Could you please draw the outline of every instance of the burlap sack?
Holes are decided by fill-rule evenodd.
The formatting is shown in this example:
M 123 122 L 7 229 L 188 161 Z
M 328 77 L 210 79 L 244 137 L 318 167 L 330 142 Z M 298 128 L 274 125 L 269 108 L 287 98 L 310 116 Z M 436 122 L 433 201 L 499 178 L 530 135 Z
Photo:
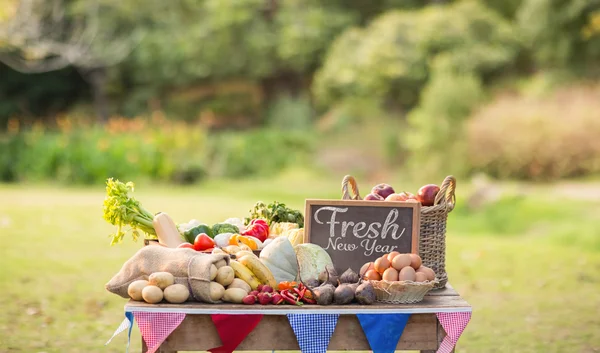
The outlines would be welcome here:
M 222 254 L 204 254 L 188 248 L 170 248 L 162 246 L 145 246 L 124 263 L 121 269 L 105 286 L 108 291 L 129 299 L 127 292 L 129 284 L 136 280 L 147 279 L 150 274 L 163 271 L 171 273 L 175 278 L 175 283 L 185 284 L 190 291 L 191 297 L 197 301 L 215 303 L 210 297 L 210 266 L 223 258 L 229 265 L 229 256 Z

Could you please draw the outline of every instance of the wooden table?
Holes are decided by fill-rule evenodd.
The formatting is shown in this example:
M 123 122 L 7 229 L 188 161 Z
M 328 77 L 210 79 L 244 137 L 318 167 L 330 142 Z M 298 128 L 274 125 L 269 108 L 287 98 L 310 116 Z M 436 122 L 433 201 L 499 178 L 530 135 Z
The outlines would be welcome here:
M 420 350 L 421 352 L 432 353 L 436 351 L 446 334 L 436 317 L 437 312 L 471 312 L 471 306 L 448 284 L 446 288 L 430 292 L 421 303 L 397 305 L 378 304 L 367 306 L 357 305 L 331 306 L 320 306 L 306 305 L 302 307 L 287 305 L 260 305 L 208 304 L 193 302 L 182 304 L 150 304 L 134 301 L 127 302 L 125 311 L 142 312 L 185 313 L 186 317 L 163 343 L 157 352 L 166 353 L 181 351 L 203 351 L 223 345 L 211 319 L 210 314 L 264 314 L 263 318 L 257 326 L 235 350 L 247 351 L 300 350 L 296 338 L 286 316 L 289 313 L 301 313 L 341 314 L 327 350 L 371 351 L 370 347 L 355 314 L 364 313 L 403 313 L 411 315 L 397 346 L 397 350 Z M 143 353 L 148 350 L 142 338 Z

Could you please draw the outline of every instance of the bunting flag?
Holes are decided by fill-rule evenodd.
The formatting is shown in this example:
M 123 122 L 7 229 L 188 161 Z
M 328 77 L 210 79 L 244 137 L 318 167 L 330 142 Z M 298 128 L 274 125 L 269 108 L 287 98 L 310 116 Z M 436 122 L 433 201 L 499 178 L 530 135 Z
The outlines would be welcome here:
M 375 353 L 393 353 L 396 349 L 399 340 L 410 316 L 410 314 L 357 314 L 358 319 L 364 332 L 371 349 Z
M 263 316 L 262 314 L 252 315 L 236 315 L 212 314 L 211 318 L 216 328 L 222 343 L 222 346 L 207 350 L 213 353 L 232 353 L 246 337 L 259 323 Z
M 154 353 L 164 341 L 181 323 L 184 319 L 186 315 L 185 313 L 170 313 L 148 312 L 134 312 L 135 319 L 138 323 L 139 330 L 148 348 L 147 353 Z
M 133 325 L 133 314 L 130 312 L 125 312 L 125 318 L 109 340 L 104 345 L 108 345 L 116 336 L 124 331 L 129 328 L 128 338 L 127 349 L 126 351 L 128 352 L 130 341 L 131 332 Z
M 287 316 L 291 326 L 295 334 L 302 353 L 326 353 L 329 343 L 336 326 L 340 314 L 288 314 Z
M 455 312 L 453 313 L 436 313 L 437 317 L 440 323 L 446 332 L 447 335 L 441 343 L 437 353 L 451 353 L 471 318 L 472 312 Z

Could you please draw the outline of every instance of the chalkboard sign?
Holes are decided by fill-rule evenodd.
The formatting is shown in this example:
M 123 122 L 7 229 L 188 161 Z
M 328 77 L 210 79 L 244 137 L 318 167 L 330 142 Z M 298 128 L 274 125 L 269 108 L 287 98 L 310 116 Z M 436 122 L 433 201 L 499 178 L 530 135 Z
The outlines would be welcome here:
M 304 242 L 316 244 L 325 249 L 330 256 L 339 274 L 347 269 L 351 268 L 358 273 L 362 265 L 367 262 L 373 261 L 385 254 L 394 251 L 402 253 L 418 253 L 420 221 L 420 202 L 341 200 L 317 200 L 307 199 L 305 205 L 305 227 Z

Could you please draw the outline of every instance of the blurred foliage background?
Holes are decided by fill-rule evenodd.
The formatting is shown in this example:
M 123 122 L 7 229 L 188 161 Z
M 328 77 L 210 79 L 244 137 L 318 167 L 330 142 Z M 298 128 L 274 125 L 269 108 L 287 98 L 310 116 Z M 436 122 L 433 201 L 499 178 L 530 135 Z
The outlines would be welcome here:
M 439 1 L 411 0 L 122 0 L 3 0 L 0 16 L 0 181 L 57 181 L 67 183 L 100 183 L 109 176 L 191 184 L 209 178 L 266 176 L 296 167 L 309 167 L 320 172 L 353 173 L 372 179 L 396 170 L 427 176 L 487 174 L 500 179 L 547 180 L 592 176 L 600 173 L 600 83 L 600 0 L 473 0 Z
M 125 334 L 105 348 L 104 343 L 122 319 L 123 299 L 108 294 L 102 286 L 142 244 L 129 242 L 108 249 L 113 228 L 100 217 L 106 177 L 136 181 L 136 196 L 148 209 L 168 211 L 178 223 L 194 218 L 213 224 L 229 217 L 243 217 L 257 200 L 282 202 L 302 211 L 306 198 L 339 198 L 342 176 L 356 176 L 363 196 L 374 183 L 389 182 L 398 191 L 416 192 L 424 183 L 439 183 L 450 173 L 458 178 L 456 208 L 449 217 L 446 264 L 452 285 L 474 306 L 474 316 L 458 345 L 461 352 L 600 352 L 600 295 L 600 200 L 600 0 L 0 0 L 0 201 L 0 288 L 0 352 L 122 352 L 127 342 Z M 132 352 L 142 348 L 138 330 L 133 330 Z

